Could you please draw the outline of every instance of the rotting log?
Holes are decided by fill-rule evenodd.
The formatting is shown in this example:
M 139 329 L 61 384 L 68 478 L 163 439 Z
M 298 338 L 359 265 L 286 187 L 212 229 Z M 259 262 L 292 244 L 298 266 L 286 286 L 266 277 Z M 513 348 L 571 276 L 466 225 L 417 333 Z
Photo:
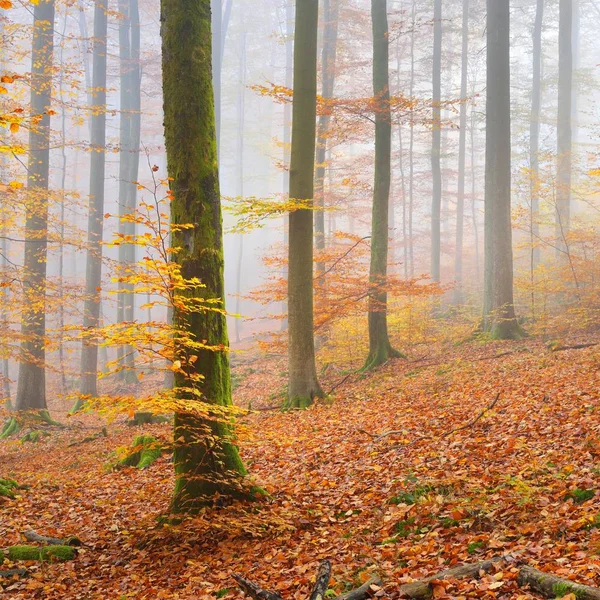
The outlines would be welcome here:
M 376 586 L 378 587 L 382 586 L 382 581 L 377 575 L 369 580 L 360 587 L 350 591 L 337 597 L 335 600 L 365 600 L 370 594 L 372 586 Z
M 412 598 L 413 600 L 430 599 L 433 595 L 433 581 L 456 579 L 470 579 L 479 578 L 482 573 L 490 572 L 499 563 L 508 559 L 510 557 L 501 556 L 476 563 L 463 565 L 442 571 L 430 577 L 411 583 L 405 584 L 400 587 L 400 592 L 402 597 Z
M 12 578 L 16 576 L 21 577 L 26 577 L 29 573 L 27 569 L 19 568 L 17 569 L 0 570 L 0 578 Z
M 39 534 L 31 529 L 23 533 L 23 537 L 28 541 L 47 545 L 58 546 L 63 546 L 78 547 L 82 545 L 82 542 L 76 536 L 72 536 L 63 539 Z
M 40 547 L 23 545 L 18 545 L 5 548 L 0 551 L 0 556 L 3 554 L 5 558 L 13 562 L 22 560 L 25 561 L 29 560 L 36 561 L 50 561 L 54 560 L 59 562 L 73 560 L 77 554 L 77 550 L 71 546 L 59 545 L 52 545 Z
M 538 570 L 529 566 L 523 566 L 519 572 L 517 580 L 520 587 L 528 586 L 533 591 L 547 598 L 552 598 L 561 597 L 571 593 L 579 600 L 600 600 L 600 589 L 572 582 Z

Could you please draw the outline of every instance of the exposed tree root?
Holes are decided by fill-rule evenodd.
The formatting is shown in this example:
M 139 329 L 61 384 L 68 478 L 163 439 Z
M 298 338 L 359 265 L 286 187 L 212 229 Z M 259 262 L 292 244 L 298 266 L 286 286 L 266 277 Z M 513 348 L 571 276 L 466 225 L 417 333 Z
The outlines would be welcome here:
M 108 435 L 106 427 L 102 427 L 100 431 L 92 435 L 86 437 L 81 440 L 75 441 L 68 444 L 68 447 L 72 447 L 88 443 L 89 442 L 94 441 L 102 437 L 108 437 Z
M 575 583 L 543 572 L 529 566 L 523 566 L 519 572 L 517 581 L 520 586 L 527 586 L 535 592 L 549 599 L 566 596 L 568 594 L 572 594 L 579 600 L 600 600 L 600 589 Z
M 141 469 L 147 468 L 159 458 L 165 450 L 164 444 L 151 435 L 143 435 L 135 438 L 127 455 L 117 463 L 116 467 L 120 468 L 129 466 Z

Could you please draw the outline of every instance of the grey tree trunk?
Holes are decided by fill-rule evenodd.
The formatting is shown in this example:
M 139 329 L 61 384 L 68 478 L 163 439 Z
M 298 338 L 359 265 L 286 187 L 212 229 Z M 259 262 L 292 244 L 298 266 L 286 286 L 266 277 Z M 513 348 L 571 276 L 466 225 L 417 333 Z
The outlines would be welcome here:
M 21 317 L 21 360 L 17 385 L 16 410 L 45 410 L 47 406 L 45 388 L 45 344 L 46 338 L 45 315 L 48 213 L 49 154 L 50 146 L 50 115 L 54 50 L 54 29 L 55 7 L 54 0 L 41 0 L 33 9 L 34 19 L 33 28 L 31 82 L 31 116 L 42 117 L 37 124 L 29 130 L 29 152 L 27 186 L 30 200 L 26 208 L 26 223 L 24 251 L 23 306 Z
M 288 353 L 289 375 L 288 398 L 286 403 L 288 407 L 301 408 L 312 404 L 314 398 L 323 396 L 323 392 L 317 379 L 313 327 L 313 210 L 300 209 L 289 213 L 288 307 L 289 321 L 289 348 Z M 316 137 L 317 54 L 318 0 L 296 0 L 293 85 L 294 89 L 289 194 L 290 199 L 312 201 L 314 197 L 314 169 Z
M 432 133 L 432 146 L 431 157 L 433 190 L 432 201 L 431 248 L 431 277 L 434 282 L 440 282 L 441 239 L 440 241 L 441 227 L 442 181 L 441 174 L 441 64 L 442 42 L 442 0 L 434 0 L 434 37 L 433 60 Z
M 536 13 L 533 35 L 533 65 L 532 88 L 532 101 L 530 125 L 530 166 L 531 172 L 530 191 L 531 213 L 530 224 L 531 261 L 532 277 L 533 272 L 540 262 L 540 252 L 538 240 L 539 236 L 539 186 L 540 182 L 539 163 L 539 147 L 540 125 L 541 97 L 542 38 L 544 5 L 545 0 L 537 0 Z
M 323 11 L 324 20 L 323 29 L 323 42 L 321 63 L 322 73 L 322 88 L 321 95 L 325 100 L 333 97 L 335 78 L 339 15 L 339 0 L 324 0 Z M 315 245 L 318 252 L 325 249 L 325 178 L 328 134 L 330 125 L 330 114 L 323 114 L 319 117 L 318 126 L 316 156 L 315 185 Z M 317 265 L 317 272 L 321 274 L 324 270 L 324 264 L 320 262 Z
M 105 0 L 95 0 L 94 16 L 93 72 L 92 79 L 93 94 L 91 136 L 90 191 L 88 221 L 88 240 L 86 270 L 86 281 L 83 326 L 85 332 L 92 332 L 100 325 L 100 317 L 102 262 L 102 247 L 104 208 L 106 96 L 107 10 Z M 98 346 L 92 336 L 84 341 L 82 346 L 81 363 L 81 380 L 80 393 L 85 397 L 96 397 L 97 391 Z
M 559 74 L 558 89 L 557 166 L 556 217 L 557 256 L 562 259 L 567 251 L 570 224 L 572 160 L 572 131 L 571 127 L 572 111 L 573 63 L 572 33 L 573 29 L 573 7 L 572 0 L 560 0 L 559 9 Z
M 494 339 L 513 339 L 521 337 L 522 333 L 515 316 L 513 293 L 513 262 L 511 210 L 510 57 L 510 0 L 487 0 L 487 69 L 485 211 L 485 269 L 484 326 Z
M 402 241 L 404 278 L 408 280 L 409 274 L 409 269 L 408 246 L 407 234 L 408 230 L 407 225 L 407 192 L 405 168 L 404 155 L 403 130 L 403 125 L 401 121 L 398 124 L 398 143 L 400 183 L 402 202 Z M 401 95 L 401 87 L 400 78 L 401 66 L 400 43 L 400 37 L 398 37 L 396 45 L 397 78 L 396 85 L 398 97 Z M 393 201 L 390 201 L 390 231 L 395 230 L 394 208 Z M 392 250 L 392 262 L 394 261 L 393 248 Z
M 463 302 L 463 255 L 464 221 L 465 184 L 467 114 L 468 59 L 469 43 L 469 0 L 463 0 L 462 29 L 461 84 L 461 106 L 460 104 L 458 175 L 456 229 L 455 274 L 454 304 L 459 304 Z
M 365 365 L 365 370 L 379 366 L 391 358 L 400 357 L 400 353 L 393 349 L 389 339 L 387 323 L 387 296 L 386 285 L 389 238 L 389 200 L 391 176 L 391 142 L 392 132 L 389 81 L 389 35 L 387 13 L 387 0 L 371 0 L 371 6 L 373 41 L 373 85 L 376 102 L 375 127 L 375 167 L 372 218 L 369 307 L 368 319 L 369 339 L 369 353 Z
M 409 163 L 409 195 L 408 218 L 408 241 L 409 275 L 413 279 L 415 274 L 414 261 L 413 216 L 414 198 L 414 127 L 415 123 L 414 112 L 414 108 L 411 106 L 410 115 Z M 414 94 L 415 78 L 415 39 L 416 17 L 416 0 L 413 0 L 412 4 L 411 25 L 411 45 L 410 58 L 411 62 L 409 92 L 409 98 L 412 99 Z

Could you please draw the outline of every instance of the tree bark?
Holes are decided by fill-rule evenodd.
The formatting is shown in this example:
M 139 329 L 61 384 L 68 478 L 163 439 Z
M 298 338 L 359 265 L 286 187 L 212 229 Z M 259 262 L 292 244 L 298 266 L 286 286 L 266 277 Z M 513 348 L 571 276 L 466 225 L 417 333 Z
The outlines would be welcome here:
M 173 246 L 182 249 L 173 257 L 181 267 L 181 274 L 184 279 L 198 278 L 205 287 L 185 292 L 189 300 L 209 299 L 216 302 L 218 308 L 224 308 L 224 272 L 222 218 L 219 186 L 212 73 L 210 0 L 161 0 L 165 142 L 172 195 L 171 218 L 174 225 L 194 224 L 194 228 L 173 231 Z M 196 370 L 185 373 L 176 373 L 175 386 L 191 410 L 176 413 L 174 427 L 174 462 L 176 481 L 171 510 L 176 513 L 195 512 L 213 500 L 216 494 L 235 496 L 242 494 L 241 478 L 246 472 L 233 441 L 229 420 L 206 419 L 193 409 L 198 402 L 224 408 L 232 405 L 226 317 L 221 311 L 187 312 L 176 301 L 174 309 L 175 328 L 186 328 L 197 342 L 203 342 L 212 348 L 197 351 L 198 360 L 188 368 Z M 196 388 L 203 400 L 185 390 L 190 387 Z M 202 376 L 201 382 L 190 378 Z
M 485 206 L 485 280 L 484 303 L 484 326 L 494 339 L 514 339 L 522 337 L 522 333 L 515 316 L 513 293 L 513 261 L 511 211 L 510 61 L 509 36 L 510 21 L 509 0 L 487 0 L 487 84 L 486 139 Z
M 402 356 L 392 346 L 389 339 L 387 323 L 387 294 L 386 287 L 389 235 L 389 199 L 391 176 L 391 138 L 392 134 L 389 85 L 389 35 L 387 13 L 387 0 L 371 0 L 373 40 L 373 84 L 376 101 L 375 128 L 375 167 L 372 215 L 369 306 L 368 318 L 369 340 L 369 353 L 365 365 L 365 369 L 375 368 L 391 358 Z
M 54 28 L 55 6 L 54 0 L 42 0 L 33 7 L 34 18 L 33 29 L 31 82 L 31 116 L 42 117 L 37 124 L 31 127 L 29 135 L 29 152 L 27 184 L 29 201 L 26 208 L 26 223 L 24 251 L 23 304 L 21 319 L 21 333 L 23 337 L 16 400 L 16 410 L 46 410 L 45 375 L 45 350 L 46 332 L 45 311 L 47 255 L 49 162 L 50 138 L 50 115 L 54 50 Z
M 289 213 L 289 256 L 288 265 L 289 349 L 288 354 L 289 375 L 288 398 L 286 404 L 287 408 L 302 408 L 312 404 L 314 398 L 324 396 L 317 378 L 313 326 L 313 210 L 301 209 Z M 295 22 L 293 87 L 294 91 L 289 192 L 290 199 L 308 201 L 312 205 L 314 194 L 314 169 L 316 138 L 317 49 L 318 13 L 318 0 L 296 0 L 296 17 Z
M 442 197 L 441 158 L 441 59 L 442 37 L 442 0 L 434 0 L 434 25 L 433 73 L 432 120 L 432 146 L 431 157 L 433 190 L 432 201 L 431 248 L 431 277 L 434 282 L 440 282 L 441 236 L 441 207 Z
M 461 94 L 460 117 L 458 172 L 458 179 L 456 229 L 455 270 L 454 304 L 460 304 L 463 300 L 463 255 L 464 221 L 465 184 L 467 114 L 468 59 L 469 43 L 469 0 L 463 0 L 462 31 Z
M 520 570 L 518 576 L 517 581 L 520 586 L 524 586 L 528 585 L 531 590 L 547 598 L 552 598 L 561 597 L 570 593 L 574 594 L 578 600 L 600 600 L 600 589 L 571 582 L 553 575 L 547 574 L 529 566 L 523 566 Z
M 99 327 L 100 319 L 102 261 L 102 247 L 104 207 L 106 112 L 107 20 L 107 8 L 105 0 L 95 0 L 92 86 L 93 101 L 92 105 L 90 187 L 88 222 L 88 239 L 83 327 L 85 332 L 91 333 L 92 337 L 83 340 L 81 359 L 81 383 L 80 392 L 83 396 L 95 397 L 97 393 L 98 346 L 93 337 L 93 330 Z

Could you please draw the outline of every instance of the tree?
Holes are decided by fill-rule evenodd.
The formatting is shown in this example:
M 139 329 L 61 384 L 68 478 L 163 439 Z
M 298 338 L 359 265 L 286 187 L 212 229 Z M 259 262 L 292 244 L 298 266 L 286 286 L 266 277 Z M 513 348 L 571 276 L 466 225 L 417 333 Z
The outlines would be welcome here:
M 463 257 L 464 223 L 465 181 L 466 147 L 467 117 L 468 58 L 469 42 L 469 0 L 463 0 L 462 31 L 461 77 L 459 139 L 458 176 L 456 227 L 455 272 L 455 282 L 454 301 L 457 305 L 462 302 L 463 296 L 462 284 L 463 280 Z
M 46 411 L 45 373 L 46 317 L 45 313 L 48 218 L 48 199 L 51 101 L 54 48 L 54 27 L 55 7 L 54 0 L 41 0 L 34 7 L 31 83 L 31 116 L 40 120 L 30 129 L 28 171 L 27 179 L 28 199 L 26 210 L 23 291 L 23 308 L 21 318 L 22 354 L 17 387 L 16 410 Z
M 289 379 L 287 407 L 301 408 L 310 405 L 315 397 L 324 396 L 317 378 L 313 329 L 313 217 L 312 204 L 314 188 L 314 169 L 316 137 L 317 53 L 318 0 L 296 0 L 296 10 L 294 48 L 293 86 L 294 93 L 293 104 L 290 176 L 289 181 L 289 198 L 294 201 L 303 200 L 309 202 L 309 207 L 291 212 L 289 216 L 288 313 L 289 349 L 288 353 Z
M 365 365 L 365 370 L 377 367 L 391 358 L 402 356 L 399 352 L 393 349 L 389 340 L 387 321 L 387 293 L 385 289 L 386 284 L 389 238 L 389 199 L 391 175 L 391 137 L 392 133 L 389 82 L 389 36 L 387 14 L 387 0 L 371 0 L 373 40 L 373 85 L 376 102 L 375 127 L 375 165 L 372 219 L 370 281 L 368 322 L 369 334 L 369 353 Z
M 317 207 L 315 211 L 315 245 L 317 250 L 325 250 L 325 173 L 328 135 L 330 125 L 331 115 L 325 112 L 319 116 L 318 126 L 316 156 L 315 187 L 315 199 Z M 335 78 L 339 13 L 339 0 L 324 0 L 324 26 L 322 56 L 321 60 L 322 76 L 322 88 L 321 97 L 326 100 L 333 97 Z M 318 263 L 318 271 L 322 273 L 325 265 Z
M 573 77 L 573 45 L 572 41 L 573 25 L 573 7 L 572 0 L 560 0 L 559 9 L 559 57 L 557 154 L 556 226 L 557 250 L 559 256 L 567 251 L 567 238 L 570 227 L 571 179 L 572 175 L 572 99 Z
M 95 397 L 97 393 L 97 380 L 98 346 L 94 339 L 94 331 L 100 324 L 102 257 L 102 246 L 104 211 L 105 154 L 106 132 L 107 23 L 107 6 L 103 0 L 95 0 L 94 17 L 94 27 L 92 93 L 90 187 L 88 219 L 88 239 L 83 327 L 86 336 L 83 341 L 81 359 L 81 379 L 80 392 L 83 397 Z
M 513 260 L 511 214 L 511 174 L 510 93 L 510 19 L 509 0 L 487 0 L 487 73 L 485 199 L 485 275 L 484 298 L 484 328 L 496 339 L 514 339 L 522 337 L 522 332 L 515 316 L 513 293 Z
M 432 147 L 431 156 L 433 191 L 432 202 L 431 257 L 431 277 L 434 282 L 440 282 L 441 236 L 441 214 L 442 192 L 441 159 L 441 59 L 442 37 L 442 0 L 435 0 L 434 7 L 434 32 L 433 65 L 432 130 Z
M 218 171 L 212 73 L 210 0 L 161 0 L 162 17 L 163 83 L 165 139 L 172 200 L 173 246 L 179 250 L 173 256 L 186 280 L 198 279 L 204 287 L 195 287 L 186 293 L 187 297 L 175 302 L 174 315 L 175 327 L 189 332 L 198 346 L 197 360 L 190 362 L 187 372 L 175 371 L 175 388 L 182 400 L 174 422 L 174 461 L 176 481 L 171 507 L 173 512 L 195 512 L 217 494 L 236 495 L 240 493 L 239 479 L 246 472 L 233 441 L 229 417 L 209 418 L 203 415 L 206 407 L 221 412 L 232 405 L 227 329 L 224 308 L 224 272 L 222 219 Z M 211 302 L 212 309 L 187 313 L 181 308 L 184 300 L 195 303 Z
M 533 35 L 533 64 L 532 87 L 532 100 L 530 126 L 530 163 L 531 175 L 530 186 L 531 218 L 530 233 L 532 249 L 531 268 L 535 269 L 538 265 L 540 260 L 540 251 L 537 242 L 539 235 L 539 179 L 540 175 L 539 168 L 539 148 L 540 126 L 541 96 L 542 39 L 543 20 L 544 10 L 544 0 L 537 0 L 536 13 Z

